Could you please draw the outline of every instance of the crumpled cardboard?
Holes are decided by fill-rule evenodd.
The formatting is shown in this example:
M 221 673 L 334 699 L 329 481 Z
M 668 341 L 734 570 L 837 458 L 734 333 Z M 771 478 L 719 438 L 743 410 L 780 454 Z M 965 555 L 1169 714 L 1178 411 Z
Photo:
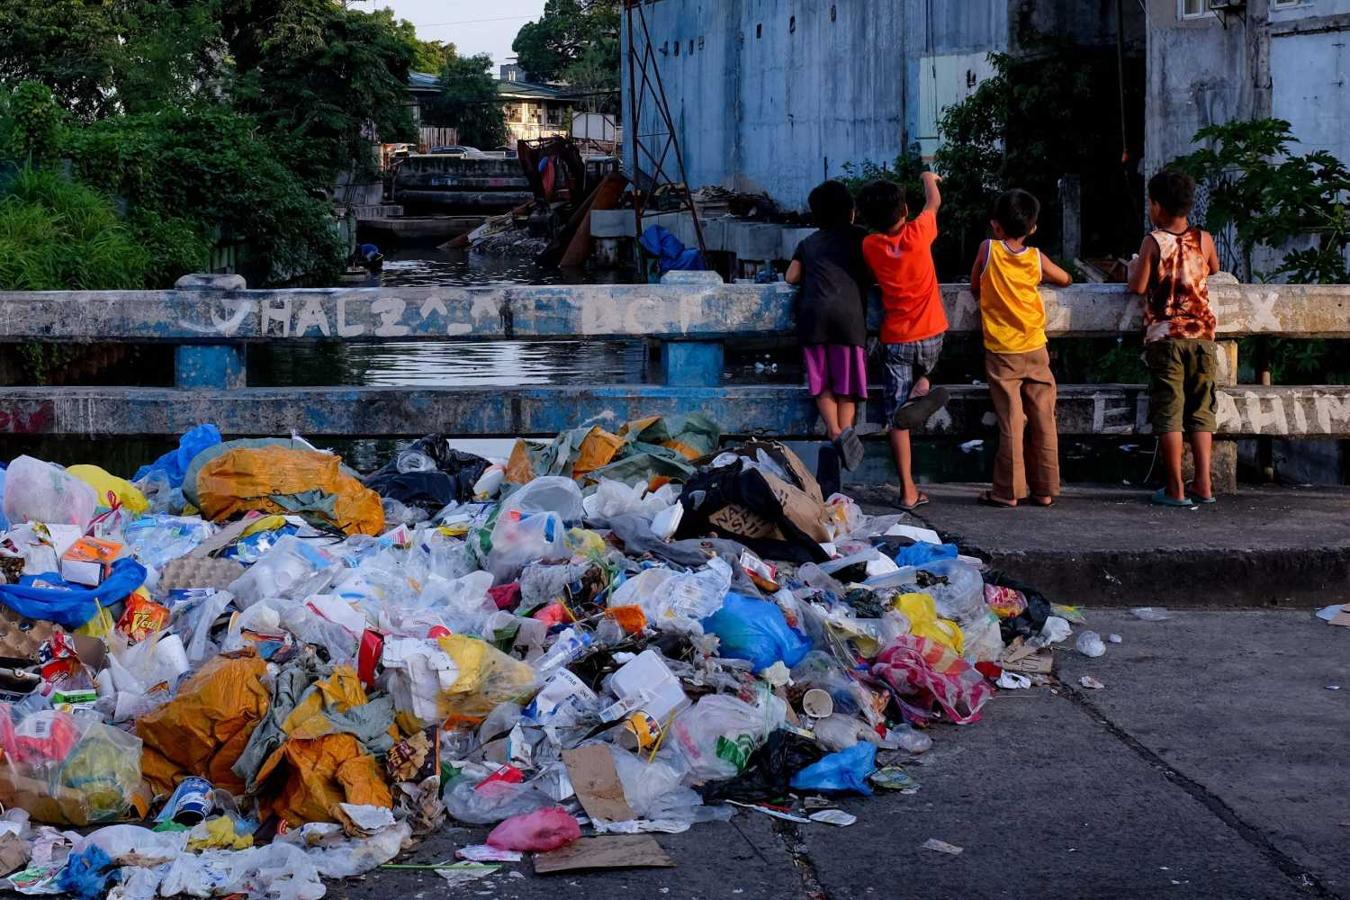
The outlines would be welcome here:
M 266 671 L 266 663 L 255 655 L 230 657 L 220 656 L 210 660 L 181 686 L 175 699 L 138 719 L 135 732 L 143 740 L 142 767 L 144 776 L 158 793 L 169 794 L 183 775 L 196 775 L 207 778 L 214 785 L 236 794 L 244 792 L 244 782 L 231 770 L 256 726 L 267 712 L 271 698 L 261 679 Z

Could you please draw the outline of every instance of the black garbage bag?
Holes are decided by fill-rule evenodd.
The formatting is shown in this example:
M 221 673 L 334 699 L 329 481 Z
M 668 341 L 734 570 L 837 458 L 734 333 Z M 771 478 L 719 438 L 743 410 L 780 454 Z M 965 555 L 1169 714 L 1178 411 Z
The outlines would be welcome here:
M 399 453 L 383 467 L 366 478 L 364 484 L 381 496 L 433 513 L 452 502 L 463 502 L 472 499 L 474 485 L 491 464 L 484 458 L 452 448 L 446 435 L 433 434 L 424 436 Z
M 1012 642 L 1016 637 L 1030 638 L 1040 633 L 1047 619 L 1052 613 L 1050 601 L 1036 589 L 1025 583 L 1012 578 L 999 571 L 990 570 L 984 574 L 984 581 L 988 584 L 1011 588 L 1022 593 L 1027 603 L 1026 610 L 1015 617 L 1000 620 L 1001 637 L 1005 645 Z
M 686 481 L 680 501 L 684 508 L 676 538 L 700 537 L 715 534 L 738 541 L 764 559 L 799 563 L 828 561 L 829 555 L 793 521 L 761 472 L 739 460 L 726 465 L 700 469 Z M 782 537 L 759 537 L 751 534 L 763 534 L 765 524 Z
M 750 756 L 745 770 L 736 778 L 704 784 L 700 791 L 705 803 L 709 804 L 731 800 L 744 802 L 782 801 L 790 792 L 789 782 L 796 773 L 820 760 L 826 753 L 816 742 L 793 731 L 779 729 L 770 734 L 766 742 Z

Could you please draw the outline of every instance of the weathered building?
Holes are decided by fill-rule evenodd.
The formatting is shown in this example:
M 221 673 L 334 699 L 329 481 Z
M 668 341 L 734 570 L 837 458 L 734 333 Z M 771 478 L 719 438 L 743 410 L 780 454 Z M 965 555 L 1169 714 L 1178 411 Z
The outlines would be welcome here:
M 502 78 L 497 81 L 497 92 L 502 104 L 511 146 L 519 139 L 531 140 L 568 134 L 576 103 L 567 87 L 532 83 L 520 80 L 520 67 L 510 63 L 501 67 Z M 410 112 L 419 129 L 420 143 L 426 151 L 438 145 L 459 143 L 453 129 L 436 127 L 428 121 L 425 111 L 440 94 L 441 84 L 439 75 L 413 72 L 409 74 L 408 88 Z M 498 148 L 478 148 L 490 151 Z
M 1301 152 L 1324 148 L 1346 162 L 1350 156 L 1350 0 L 1228 0 L 1227 5 L 1204 0 L 1148 0 L 1147 60 L 1146 171 L 1153 171 L 1194 148 L 1191 137 L 1204 126 L 1238 120 L 1271 116 L 1290 121 Z M 1228 11 L 1212 11 L 1209 6 L 1231 6 Z
M 1142 40 L 1142 20 L 1137 3 L 1113 0 L 792 0 L 650 0 L 642 5 L 691 184 L 766 192 L 787 206 L 802 207 L 809 189 L 824 178 L 840 176 L 846 163 L 887 163 L 915 143 L 926 156 L 937 148 L 937 122 L 944 107 L 964 99 L 991 71 L 990 52 L 1020 52 L 1039 36 L 1114 49 L 1118 8 L 1125 18 L 1127 42 Z M 636 134 L 662 131 L 652 104 L 644 103 Z M 629 72 L 624 71 L 625 121 L 632 121 Z

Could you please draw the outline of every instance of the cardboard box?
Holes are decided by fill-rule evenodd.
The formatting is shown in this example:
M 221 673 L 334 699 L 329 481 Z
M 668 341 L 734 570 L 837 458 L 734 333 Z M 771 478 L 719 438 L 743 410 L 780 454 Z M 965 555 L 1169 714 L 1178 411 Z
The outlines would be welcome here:
M 61 576 L 65 581 L 92 587 L 99 585 L 110 572 L 112 562 L 122 554 L 123 545 L 116 542 L 90 537 L 83 537 L 73 543 L 61 557 Z

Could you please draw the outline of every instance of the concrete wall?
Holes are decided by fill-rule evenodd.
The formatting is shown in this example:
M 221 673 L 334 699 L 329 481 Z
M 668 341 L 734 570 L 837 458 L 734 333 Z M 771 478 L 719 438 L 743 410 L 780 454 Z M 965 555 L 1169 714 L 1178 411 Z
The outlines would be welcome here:
M 1081 43 L 1115 45 L 1115 0 L 658 0 L 642 5 L 692 186 L 719 185 L 742 191 L 764 191 L 790 208 L 803 208 L 810 189 L 825 178 L 840 176 L 844 163 L 888 163 L 914 142 L 929 156 L 937 147 L 937 122 L 944 107 L 963 99 L 993 71 L 986 58 L 990 52 L 1014 49 L 1033 31 Z M 646 100 L 639 132 L 648 135 L 664 131 Z M 625 96 L 625 121 L 634 121 L 631 96 Z M 1129 14 L 1137 31 L 1141 28 L 1131 0 Z M 643 158 L 639 168 L 650 170 L 652 162 Z M 674 181 L 673 155 L 666 163 Z M 628 73 L 622 87 L 630 95 Z
M 1269 30 L 1273 115 L 1291 122 L 1293 131 L 1305 149 L 1327 149 L 1344 162 L 1350 162 L 1350 61 L 1350 0 L 1318 0 L 1318 2 L 1271 10 Z

